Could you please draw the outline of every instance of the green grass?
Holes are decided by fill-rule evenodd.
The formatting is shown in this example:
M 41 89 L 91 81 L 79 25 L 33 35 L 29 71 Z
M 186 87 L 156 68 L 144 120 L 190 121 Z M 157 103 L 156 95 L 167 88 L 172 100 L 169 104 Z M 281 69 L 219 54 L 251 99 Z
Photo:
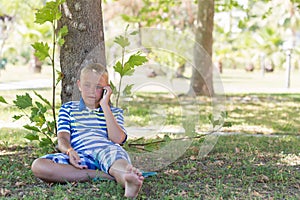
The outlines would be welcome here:
M 204 158 L 198 157 L 199 146 L 201 145 L 201 141 L 194 141 L 193 143 L 183 156 L 168 166 L 159 170 L 156 177 L 147 178 L 145 181 L 138 199 L 273 199 L 299 199 L 300 175 L 299 167 L 300 161 L 299 147 L 300 143 L 299 139 L 294 136 L 282 137 L 260 137 L 240 135 L 232 136 L 221 136 L 218 141 L 213 150 Z M 42 182 L 33 177 L 30 167 L 31 162 L 36 158 L 38 149 L 37 147 L 17 147 L 3 148 L 2 146 L 1 151 L 0 162 L 2 170 L 1 175 L 1 194 L 5 195 L 5 199 L 122 199 L 123 189 L 112 181 L 103 181 L 80 183 L 59 184 L 49 185 Z M 293 156 L 292 161 L 286 158 Z
M 300 199 L 300 142 L 299 138 L 300 130 L 300 94 L 272 94 L 250 93 L 248 94 L 227 94 L 224 104 L 228 115 L 225 120 L 227 125 L 220 130 L 226 133 L 237 132 L 243 134 L 233 135 L 227 134 L 218 137 L 217 143 L 207 156 L 201 157 L 199 153 L 203 139 L 194 140 L 187 150 L 178 158 L 165 167 L 157 169 L 158 173 L 156 177 L 146 178 L 138 199 Z M 80 183 L 57 184 L 49 185 L 35 178 L 30 169 L 32 161 L 45 153 L 40 148 L 37 143 L 30 143 L 23 137 L 28 133 L 21 128 L 22 124 L 15 127 L 2 127 L 0 131 L 0 163 L 1 169 L 0 180 L 0 199 L 123 199 L 123 189 L 112 181 L 103 181 Z M 182 126 L 191 132 L 195 124 L 199 130 L 207 130 L 210 125 L 208 117 L 213 110 L 210 99 L 197 97 L 196 102 L 184 97 L 172 98 L 162 94 L 136 94 L 133 102 L 126 102 L 125 119 L 128 126 L 149 126 L 156 125 L 160 126 L 173 125 Z M 13 124 L 12 116 L 19 113 L 18 109 L 11 106 L 1 105 L 0 114 L 0 119 L 4 124 L 9 123 Z M 0 96 L 4 96 L 11 103 L 16 94 L 22 94 L 28 91 L 1 91 Z M 45 98 L 50 99 L 51 89 L 39 90 Z M 226 75 L 224 83 L 234 81 L 231 76 Z M 249 75 L 244 74 L 244 82 Z M 256 77 L 252 74 L 251 80 Z M 174 149 L 178 148 L 177 144 Z
M 242 95 L 228 96 L 227 108 L 228 116 L 227 121 L 231 122 L 232 126 L 223 130 L 227 131 L 237 131 L 249 133 L 270 134 L 298 135 L 300 132 L 300 117 L 299 113 L 300 107 L 300 94 L 249 94 L 247 95 Z

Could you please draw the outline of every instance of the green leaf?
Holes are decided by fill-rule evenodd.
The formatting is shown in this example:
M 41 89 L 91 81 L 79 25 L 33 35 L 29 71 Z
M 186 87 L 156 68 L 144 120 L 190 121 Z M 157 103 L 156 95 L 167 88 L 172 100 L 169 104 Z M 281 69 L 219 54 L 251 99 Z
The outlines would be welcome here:
M 63 37 L 67 35 L 68 33 L 68 27 L 65 25 L 59 30 L 58 35 L 61 37 Z
M 25 115 L 15 115 L 14 114 L 13 119 L 18 120 L 24 116 Z
M 49 134 L 50 135 L 54 135 L 55 134 L 54 131 L 55 130 L 56 122 L 54 121 L 47 121 L 47 127 Z
M 114 86 L 113 82 L 110 81 L 110 86 L 112 90 L 114 95 L 118 94 L 117 93 L 117 89 L 115 85 Z
M 139 31 L 134 31 L 129 34 L 131 35 L 135 35 L 139 34 Z
M 118 61 L 114 67 L 113 67 L 115 71 L 115 72 L 119 73 L 122 78 L 123 74 L 123 69 L 122 64 Z
M 145 57 L 147 56 L 143 56 L 142 57 L 141 52 L 137 52 L 136 54 L 131 55 L 128 61 L 127 62 L 128 64 L 129 62 L 131 66 L 139 66 L 143 64 L 149 60 Z
M 63 46 L 64 42 L 65 44 L 65 39 L 61 38 L 60 39 L 59 37 L 57 42 L 59 46 Z
M 23 109 L 27 108 L 32 106 L 32 99 L 28 93 L 24 94 L 26 95 L 18 95 L 16 96 L 16 100 L 13 101 L 13 102 L 18 108 Z
M 3 103 L 8 104 L 5 99 L 1 96 L 0 97 L 0 102 Z
M 61 71 L 57 70 L 56 69 L 57 76 L 58 74 L 56 81 L 56 86 L 57 86 L 59 82 L 63 79 L 64 75 Z
M 36 107 L 32 107 L 31 111 L 31 115 L 30 118 L 31 122 L 35 122 L 36 126 L 41 127 L 43 126 L 46 121 L 44 114 L 44 113 L 48 110 L 43 107 L 40 108 Z
M 32 46 L 35 50 L 35 51 L 34 55 L 38 57 L 41 61 L 45 60 L 48 57 L 50 57 L 49 52 L 50 48 L 47 43 L 39 42 L 34 42 L 36 43 L 32 44 Z
M 62 38 L 68 34 L 68 29 L 66 25 L 64 26 L 59 30 L 57 40 L 58 45 L 61 46 L 65 43 L 65 40 Z
M 36 104 L 38 108 L 40 113 L 44 114 L 47 110 L 47 109 L 43 104 L 39 102 L 35 102 L 35 104 Z
M 45 103 L 50 106 L 51 106 L 50 102 L 46 99 L 44 98 L 39 94 L 35 91 L 34 90 L 34 94 L 38 97 Z
M 53 143 L 51 139 L 47 138 L 42 138 L 39 144 L 40 147 L 45 147 L 46 146 L 53 145 Z
M 56 20 L 58 20 L 60 19 L 62 15 L 59 9 L 59 7 L 61 4 L 65 2 L 65 0 L 55 0 L 57 1 L 53 1 L 47 2 L 45 6 L 40 9 L 36 12 L 35 17 L 36 17 L 35 22 L 39 24 L 45 24 L 43 23 L 48 22 L 52 23 Z
M 134 71 L 134 65 L 133 67 L 130 63 L 126 62 L 128 63 L 125 63 L 123 70 L 123 76 L 128 75 L 126 76 L 130 76 L 133 75 Z
M 125 37 L 121 35 L 120 36 L 115 38 L 114 42 L 118 44 L 123 48 L 124 48 L 130 45 L 130 43 L 128 39 L 128 38 Z
M 31 141 L 38 140 L 39 140 L 39 136 L 35 134 L 30 133 L 28 134 L 23 138 L 25 138 Z
M 125 96 L 129 96 L 131 94 L 132 86 L 133 88 L 134 84 L 129 84 L 131 85 L 126 85 L 126 86 L 123 91 L 123 95 Z
M 37 127 L 28 125 L 26 125 L 22 126 L 26 129 L 31 130 L 36 132 L 40 132 L 40 131 Z

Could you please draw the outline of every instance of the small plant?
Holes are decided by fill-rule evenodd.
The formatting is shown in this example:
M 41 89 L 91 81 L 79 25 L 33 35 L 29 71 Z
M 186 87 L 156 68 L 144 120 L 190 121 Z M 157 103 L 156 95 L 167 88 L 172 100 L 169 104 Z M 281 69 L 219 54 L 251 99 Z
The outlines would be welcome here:
M 55 0 L 57 1 L 47 2 L 44 7 L 43 7 L 36 12 L 36 18 L 35 23 L 42 24 L 50 22 L 52 26 L 52 45 L 45 42 L 36 42 L 31 46 L 35 49 L 35 54 L 42 62 L 48 58 L 50 60 L 52 68 L 52 104 L 46 99 L 36 92 L 34 92 L 40 101 L 37 101 L 33 103 L 32 98 L 27 92 L 25 95 L 17 95 L 15 100 L 13 102 L 13 106 L 15 106 L 21 110 L 23 114 L 19 115 L 15 115 L 13 118 L 17 121 L 23 117 L 27 117 L 31 123 L 24 125 L 24 128 L 32 132 L 28 134 L 24 137 L 31 141 L 38 141 L 40 146 L 47 148 L 51 145 L 55 149 L 55 142 L 53 139 L 56 135 L 57 130 L 56 123 L 55 98 L 56 87 L 62 77 L 60 72 L 56 72 L 60 75 L 56 80 L 55 72 L 55 55 L 56 45 L 63 45 L 64 41 L 63 37 L 69 32 L 66 26 L 63 27 L 58 30 L 57 25 L 58 20 L 60 19 L 62 15 L 59 9 L 60 5 L 66 1 L 64 0 Z M 52 119 L 50 120 L 47 119 L 47 114 L 50 109 L 52 112 Z M 0 102 L 8 104 L 4 98 L 0 96 Z M 28 113 L 28 109 L 30 109 L 30 114 Z M 39 133 L 42 133 L 42 138 Z
M 127 33 L 128 29 L 129 26 L 127 24 L 124 35 L 121 35 L 115 38 L 114 42 L 120 46 L 122 47 L 121 61 L 118 61 L 113 67 L 115 72 L 117 72 L 120 76 L 120 80 L 117 87 L 111 81 L 110 84 L 111 86 L 115 95 L 116 95 L 116 102 L 115 104 L 117 108 L 118 106 L 121 93 L 122 84 L 122 80 L 124 76 L 130 76 L 134 73 L 135 69 L 135 67 L 143 65 L 144 63 L 148 61 L 148 60 L 145 55 L 144 57 L 139 51 L 129 57 L 129 58 L 126 62 L 125 60 L 126 46 L 127 48 L 130 44 Z M 125 96 L 131 94 L 131 90 L 133 86 L 133 84 L 129 84 L 131 85 L 126 85 L 126 86 L 123 90 L 122 94 Z M 137 34 L 136 33 L 136 32 L 132 32 L 131 35 Z

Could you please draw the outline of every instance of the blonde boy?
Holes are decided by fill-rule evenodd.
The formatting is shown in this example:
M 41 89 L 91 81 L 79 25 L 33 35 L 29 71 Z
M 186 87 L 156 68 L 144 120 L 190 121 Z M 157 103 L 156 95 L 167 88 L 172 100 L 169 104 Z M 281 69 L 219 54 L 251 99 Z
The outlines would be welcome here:
M 57 135 L 58 141 L 58 148 L 63 153 L 49 154 L 35 160 L 32 165 L 32 170 L 35 176 L 47 182 L 59 182 L 88 181 L 94 178 L 100 177 L 110 179 L 114 179 L 125 188 L 125 197 L 136 197 L 142 185 L 144 178 L 139 170 L 133 167 L 127 152 L 119 145 L 126 141 L 127 135 L 123 125 L 123 111 L 110 105 L 110 98 L 112 91 L 108 83 L 108 73 L 104 66 L 100 64 L 90 64 L 81 70 L 79 79 L 77 82 L 81 95 L 80 101 L 73 101 L 63 104 L 59 111 L 58 122 L 58 131 Z

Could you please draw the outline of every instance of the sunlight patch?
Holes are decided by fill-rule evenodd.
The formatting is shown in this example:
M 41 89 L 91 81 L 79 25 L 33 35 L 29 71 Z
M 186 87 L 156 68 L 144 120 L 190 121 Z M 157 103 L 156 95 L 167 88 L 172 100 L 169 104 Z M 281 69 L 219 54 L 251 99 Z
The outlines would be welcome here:
M 281 164 L 284 164 L 288 166 L 293 166 L 300 165 L 300 154 L 296 155 L 297 154 L 285 154 L 281 153 L 280 155 L 281 159 L 280 158 Z

